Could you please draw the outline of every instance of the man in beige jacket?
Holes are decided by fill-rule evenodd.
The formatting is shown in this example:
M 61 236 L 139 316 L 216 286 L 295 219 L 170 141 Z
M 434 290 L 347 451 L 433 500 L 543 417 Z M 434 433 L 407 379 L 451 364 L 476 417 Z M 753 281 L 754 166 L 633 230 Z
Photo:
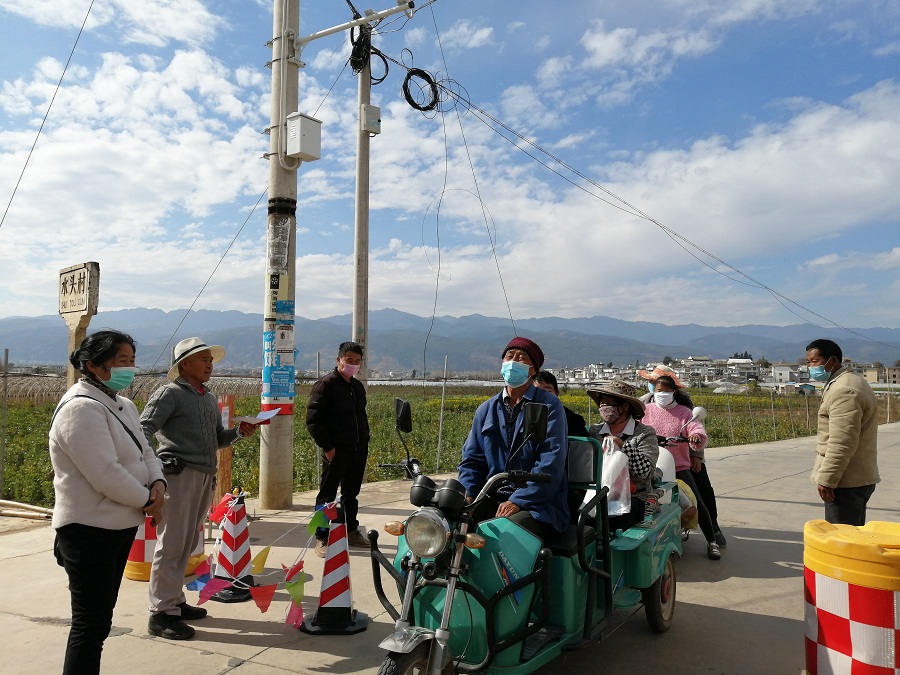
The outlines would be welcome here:
M 825 504 L 825 517 L 828 522 L 860 526 L 865 523 L 866 505 L 880 479 L 877 466 L 877 406 L 874 393 L 866 380 L 842 365 L 842 350 L 832 340 L 818 339 L 807 345 L 806 358 L 811 380 L 825 382 L 818 417 L 817 453 L 811 479 L 817 485 L 819 495 Z

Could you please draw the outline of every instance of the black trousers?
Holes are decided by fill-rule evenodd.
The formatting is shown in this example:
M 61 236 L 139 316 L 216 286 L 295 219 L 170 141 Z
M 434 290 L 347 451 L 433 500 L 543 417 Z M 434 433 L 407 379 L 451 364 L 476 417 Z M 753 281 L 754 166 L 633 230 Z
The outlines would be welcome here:
M 57 561 L 68 573 L 72 619 L 67 645 L 63 671 L 63 675 L 91 675 L 99 673 L 103 644 L 111 629 L 113 613 L 123 574 L 137 527 L 120 530 L 111 530 L 79 524 L 70 524 L 57 529 L 54 550 Z
M 716 530 L 718 530 L 717 519 L 718 514 L 715 494 L 711 483 L 705 462 L 701 462 L 701 470 L 698 472 L 692 472 L 697 487 L 699 491 L 698 498 L 702 500 L 710 515 Z
M 865 525 L 867 503 L 875 489 L 875 484 L 870 485 L 846 488 L 834 488 L 835 502 L 825 502 L 825 518 L 827 522 L 834 524 L 845 524 L 857 526 Z
M 335 501 L 339 487 L 341 496 L 340 502 L 344 510 L 348 532 L 358 529 L 358 497 L 365 474 L 368 452 L 368 445 L 358 448 L 336 448 L 334 456 L 331 461 L 326 460 L 323 449 L 319 449 L 322 460 L 322 468 L 319 491 L 316 498 L 316 507 Z M 318 529 L 316 535 L 318 539 L 327 540 L 328 529 Z
M 715 542 L 715 531 L 719 529 L 717 521 L 712 518 L 710 512 L 705 504 L 700 491 L 694 478 L 695 474 L 688 469 L 676 472 L 676 477 L 686 483 L 697 499 L 698 519 L 700 528 L 704 535 L 708 543 Z

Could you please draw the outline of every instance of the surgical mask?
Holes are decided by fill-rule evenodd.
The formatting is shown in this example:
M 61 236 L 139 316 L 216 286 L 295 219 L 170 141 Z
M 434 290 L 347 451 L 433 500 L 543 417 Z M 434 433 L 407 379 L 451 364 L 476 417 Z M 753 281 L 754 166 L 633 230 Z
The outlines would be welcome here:
M 666 407 L 672 404 L 674 400 L 674 392 L 670 392 L 656 391 L 654 394 L 654 400 L 657 405 L 664 407 Z
M 810 379 L 819 382 L 823 382 L 827 380 L 829 376 L 828 372 L 823 365 L 817 365 L 808 367 L 809 375 Z
M 529 380 L 529 375 L 530 367 L 517 361 L 507 361 L 502 364 L 500 371 L 503 378 L 507 385 L 514 388 L 524 385 Z
M 355 377 L 360 370 L 361 366 L 358 364 L 353 364 L 343 363 L 341 367 L 341 372 L 348 377 Z
M 599 413 L 604 422 L 610 424 L 615 422 L 621 415 L 621 413 L 617 407 L 612 405 L 601 405 L 599 408 Z
M 137 369 L 134 367 L 112 367 L 110 370 L 110 379 L 103 384 L 113 391 L 119 391 L 128 387 L 133 383 Z

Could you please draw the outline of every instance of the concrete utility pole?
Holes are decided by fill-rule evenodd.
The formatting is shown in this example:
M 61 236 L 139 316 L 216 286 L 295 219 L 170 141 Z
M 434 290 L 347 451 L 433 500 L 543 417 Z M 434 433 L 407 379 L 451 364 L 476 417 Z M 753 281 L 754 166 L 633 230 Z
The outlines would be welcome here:
M 260 480 L 260 506 L 266 509 L 283 509 L 292 506 L 293 480 L 293 405 L 295 393 L 294 366 L 294 346 L 297 169 L 299 162 L 285 156 L 285 119 L 288 114 L 297 111 L 300 62 L 295 56 L 294 38 L 299 30 L 299 0 L 275 0 L 272 47 L 272 88 L 270 125 L 269 190 L 267 225 L 267 248 L 263 335 L 264 355 L 261 407 L 265 410 L 278 409 L 280 413 L 267 425 L 261 427 Z
M 353 298 L 353 321 L 352 330 L 353 340 L 363 346 L 364 362 L 368 359 L 368 304 L 369 228 L 369 200 L 370 132 L 367 127 L 366 122 L 371 100 L 371 61 L 368 54 L 365 65 L 358 75 L 358 108 L 357 169 L 355 203 L 355 234 L 354 257 L 355 280 Z M 367 380 L 367 369 L 363 368 L 357 377 L 365 383 Z M 371 30 L 362 25 L 360 39 L 364 39 L 363 33 Z
M 265 410 L 277 409 L 279 413 L 269 425 L 261 427 L 260 482 L 260 506 L 267 509 L 289 508 L 292 503 L 293 481 L 293 421 L 295 390 L 295 288 L 297 169 L 300 162 L 286 152 L 287 129 L 286 116 L 298 110 L 299 68 L 303 66 L 300 53 L 304 46 L 313 40 L 358 26 L 369 25 L 403 10 L 412 19 L 414 2 L 406 0 L 396 0 L 396 7 L 378 12 L 367 10 L 365 16 L 302 38 L 298 38 L 300 7 L 299 0 L 274 0 L 271 117 L 270 122 L 269 187 L 263 339 L 264 347 L 261 406 Z M 363 317 L 367 314 L 368 239 L 367 226 L 363 249 L 356 243 L 357 259 L 362 249 L 366 264 L 366 283 L 362 288 Z M 366 130 L 365 214 L 368 219 L 368 134 Z M 366 68 L 365 77 L 361 75 L 360 86 L 370 86 L 370 71 Z

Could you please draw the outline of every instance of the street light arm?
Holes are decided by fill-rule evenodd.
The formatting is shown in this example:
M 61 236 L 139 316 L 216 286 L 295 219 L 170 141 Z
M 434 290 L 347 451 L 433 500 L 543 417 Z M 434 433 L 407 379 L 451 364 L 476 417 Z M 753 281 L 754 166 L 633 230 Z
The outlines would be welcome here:
M 397 7 L 392 8 L 373 13 L 346 23 L 316 32 L 307 36 L 294 39 L 297 48 L 301 48 L 307 44 L 317 39 L 324 37 L 364 24 L 371 23 L 400 12 L 405 11 L 410 18 L 414 9 L 414 0 L 397 0 L 398 4 Z

